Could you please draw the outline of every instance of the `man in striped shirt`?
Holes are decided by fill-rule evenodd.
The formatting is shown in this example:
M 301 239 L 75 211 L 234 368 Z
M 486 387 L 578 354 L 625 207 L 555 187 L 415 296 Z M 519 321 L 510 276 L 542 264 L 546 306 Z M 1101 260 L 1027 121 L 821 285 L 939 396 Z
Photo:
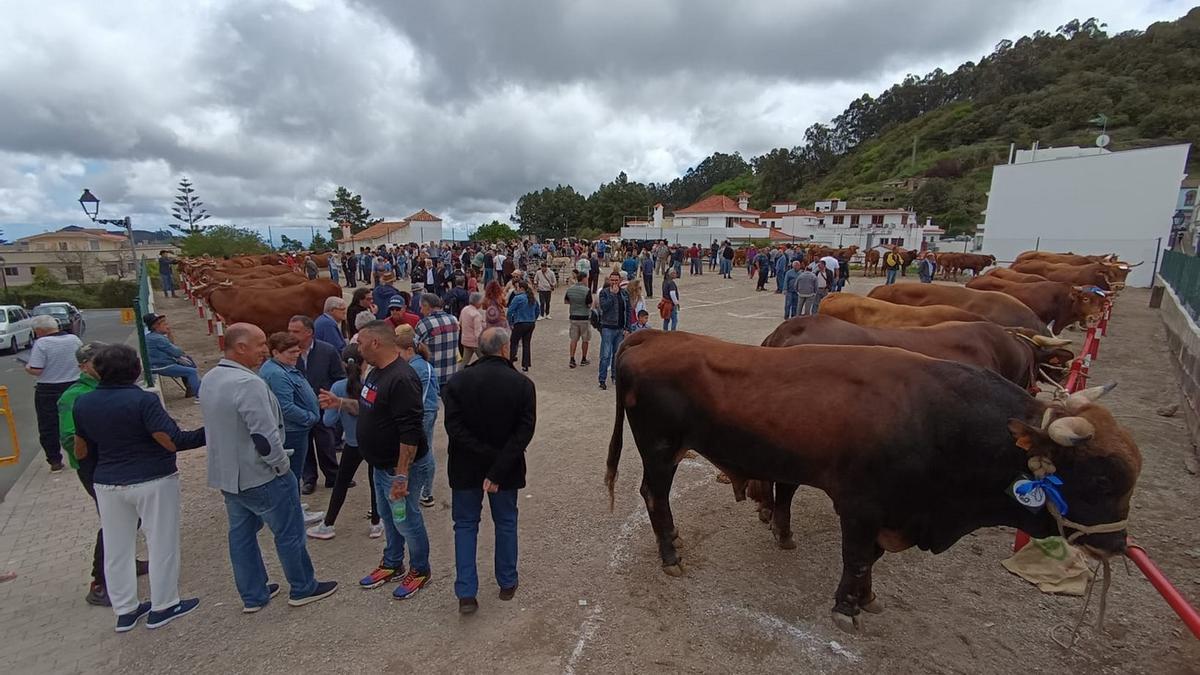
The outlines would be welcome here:
M 445 385 L 450 376 L 457 371 L 459 328 L 459 322 L 453 315 L 444 311 L 442 297 L 432 293 L 426 293 L 421 296 L 421 313 L 423 317 L 414 329 L 415 341 L 428 347 L 431 353 L 430 362 L 441 386 Z

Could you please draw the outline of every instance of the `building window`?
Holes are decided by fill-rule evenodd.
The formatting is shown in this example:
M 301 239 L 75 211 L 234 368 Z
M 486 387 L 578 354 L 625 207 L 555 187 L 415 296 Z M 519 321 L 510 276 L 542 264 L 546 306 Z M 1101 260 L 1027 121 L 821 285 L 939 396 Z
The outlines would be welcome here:
M 844 224 L 844 216 L 840 215 L 836 215 L 832 217 L 832 224 L 839 225 Z
M 105 274 L 109 276 L 117 276 L 119 273 L 119 267 L 118 263 L 105 263 Z
M 68 249 L 68 243 L 64 241 L 65 242 L 58 242 L 58 250 L 63 251 L 67 251 Z
M 5 267 L 4 272 L 5 276 L 18 276 L 18 267 Z
M 66 278 L 71 281 L 82 282 L 83 280 L 83 269 L 81 265 L 68 265 L 65 269 Z
M 29 268 L 29 273 L 32 277 L 36 272 L 36 267 L 32 266 L 30 267 Z
M 89 246 L 91 250 L 95 251 L 100 250 L 100 244 L 99 240 L 94 239 L 89 241 Z
M 860 215 L 856 214 L 850 216 L 850 225 L 855 226 L 859 225 L 860 219 Z
M 882 225 L 884 222 L 884 215 L 871 215 L 871 225 Z
M 906 213 L 901 215 L 901 225 L 907 225 L 908 223 L 908 214 Z

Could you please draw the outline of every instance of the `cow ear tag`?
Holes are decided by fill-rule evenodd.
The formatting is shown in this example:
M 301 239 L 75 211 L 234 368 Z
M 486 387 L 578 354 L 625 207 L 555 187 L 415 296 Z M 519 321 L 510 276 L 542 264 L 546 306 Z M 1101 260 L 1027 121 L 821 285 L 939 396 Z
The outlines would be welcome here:
M 1026 474 L 1021 474 L 1005 491 L 1019 504 L 1032 512 L 1037 512 L 1044 506 L 1046 499 L 1045 491 L 1040 487 L 1033 486 L 1032 478 Z

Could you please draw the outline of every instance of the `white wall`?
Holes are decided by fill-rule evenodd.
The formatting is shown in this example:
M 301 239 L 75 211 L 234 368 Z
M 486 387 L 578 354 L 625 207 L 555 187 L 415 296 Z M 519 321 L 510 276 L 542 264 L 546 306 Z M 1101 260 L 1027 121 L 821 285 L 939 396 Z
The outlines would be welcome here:
M 1142 260 L 1146 263 L 1129 274 L 1128 285 L 1146 287 L 1152 284 L 1152 268 L 1159 236 L 1166 246 L 1179 187 L 1184 174 L 1189 144 L 1108 153 L 1101 155 L 996 166 L 994 171 L 984 225 L 983 252 L 1009 262 L 1022 251 L 1035 249 L 1082 254 L 1118 253 L 1122 259 L 1134 263 Z

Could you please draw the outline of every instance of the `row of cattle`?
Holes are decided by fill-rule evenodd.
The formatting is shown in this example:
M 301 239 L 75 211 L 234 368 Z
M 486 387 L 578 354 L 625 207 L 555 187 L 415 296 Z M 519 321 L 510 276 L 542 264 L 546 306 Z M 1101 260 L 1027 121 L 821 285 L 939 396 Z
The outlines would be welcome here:
M 871 569 L 880 555 L 913 547 L 940 553 L 977 528 L 1007 524 L 1039 537 L 1064 534 L 1090 554 L 1105 558 L 1123 551 L 1130 498 L 1142 461 L 1132 437 L 1096 400 L 1109 388 L 1094 388 L 1066 396 L 1033 396 L 1036 386 L 1072 362 L 1067 340 L 1051 336 L 1070 325 L 1095 325 L 1106 301 L 1093 290 L 1042 277 L 1008 277 L 1009 269 L 981 275 L 1001 291 L 907 283 L 880 287 L 864 298 L 841 292 L 824 299 L 817 315 L 786 320 L 757 347 L 727 343 L 708 336 L 644 330 L 627 338 L 619 350 L 615 421 L 608 453 L 606 479 L 611 501 L 621 454 L 624 422 L 627 418 L 644 465 L 641 487 L 665 571 L 675 577 L 683 573 L 669 497 L 675 466 L 689 449 L 706 457 L 730 478 L 738 501 L 750 495 L 783 548 L 794 547 L 790 523 L 791 499 L 801 484 L 819 488 L 830 497 L 841 524 L 843 569 L 831 616 L 841 629 L 858 630 L 862 613 L 883 610 L 872 588 Z M 767 382 L 797 382 L 790 397 Z M 1047 494 L 1049 489 L 1062 497 L 1062 508 Z
M 325 300 L 330 297 L 342 297 L 342 287 L 328 278 L 309 279 L 288 266 L 277 253 L 261 256 L 243 256 L 227 260 L 203 258 L 179 260 L 180 274 L 187 278 L 192 295 L 204 301 L 215 315 L 228 324 L 246 321 L 269 333 L 286 330 L 290 317 L 300 314 L 315 318 L 323 312 Z M 325 262 L 319 259 L 327 254 L 313 254 L 314 260 L 322 270 Z

